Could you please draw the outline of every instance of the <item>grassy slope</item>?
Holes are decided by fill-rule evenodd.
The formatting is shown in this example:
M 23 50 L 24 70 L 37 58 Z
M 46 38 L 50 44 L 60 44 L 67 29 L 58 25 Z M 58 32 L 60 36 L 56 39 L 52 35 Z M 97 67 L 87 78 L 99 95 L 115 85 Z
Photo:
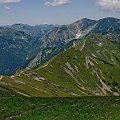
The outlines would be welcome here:
M 0 99 L 0 120 L 11 120 L 9 119 L 16 120 L 120 120 L 120 98 L 118 97 L 90 97 L 72 98 L 60 98 L 62 99 L 56 98 L 47 98 L 49 99 L 43 98 L 33 98 L 13 97 L 7 97 L 3 98 L 5 97 L 1 98 Z
M 12 90 L 28 96 L 54 97 L 66 97 L 90 95 L 97 95 L 101 96 L 106 95 L 119 95 L 120 93 L 120 77 L 119 73 L 120 69 L 120 47 L 117 43 L 111 42 L 104 37 L 102 37 L 97 35 L 93 35 L 81 41 L 81 43 L 77 46 L 73 47 L 65 52 L 52 59 L 42 66 L 39 66 L 33 69 L 22 71 L 17 73 L 15 76 L 11 77 L 5 77 L 0 81 L 0 85 L 4 87 L 6 87 Z

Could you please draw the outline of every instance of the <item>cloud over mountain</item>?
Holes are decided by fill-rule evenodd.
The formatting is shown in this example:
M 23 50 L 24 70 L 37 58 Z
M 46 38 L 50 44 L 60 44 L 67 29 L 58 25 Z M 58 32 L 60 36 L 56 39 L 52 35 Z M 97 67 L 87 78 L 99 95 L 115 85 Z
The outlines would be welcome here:
M 53 0 L 52 2 L 46 1 L 45 4 L 47 6 L 54 7 L 64 5 L 69 4 L 70 0 Z
M 108 10 L 117 11 L 115 12 L 120 12 L 120 0 L 97 0 L 97 4 L 102 8 Z

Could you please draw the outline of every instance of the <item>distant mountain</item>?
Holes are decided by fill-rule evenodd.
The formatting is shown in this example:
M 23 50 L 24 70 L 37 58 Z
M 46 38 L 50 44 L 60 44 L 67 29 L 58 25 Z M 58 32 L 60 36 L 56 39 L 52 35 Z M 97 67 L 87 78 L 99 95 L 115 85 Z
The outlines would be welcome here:
M 49 41 L 55 41 L 59 40 L 67 42 L 72 40 L 73 39 L 78 38 L 83 35 L 84 35 L 84 32 L 88 29 L 89 29 L 94 26 L 96 22 L 95 20 L 92 20 L 85 18 L 81 20 L 80 20 L 69 25 L 63 25 L 59 27 L 54 28 L 54 29 L 47 34 L 44 39 L 49 39 Z
M 98 20 L 96 25 L 94 29 L 93 28 L 92 32 L 96 32 L 95 33 L 104 35 L 105 34 L 111 34 L 109 33 L 114 34 L 120 34 L 120 19 L 112 18 L 106 18 Z
M 83 19 L 73 23 L 69 25 L 65 25 L 58 27 L 56 27 L 46 35 L 44 39 L 48 39 L 52 41 L 61 40 L 62 42 L 62 40 L 67 42 L 68 41 L 69 41 L 74 38 L 79 38 L 86 35 L 90 33 L 95 33 L 104 35 L 109 34 L 120 34 L 120 19 L 113 18 L 109 17 L 111 18 L 104 18 L 97 21 L 88 19 L 86 18 Z
M 16 71 L 17 70 L 26 66 L 27 62 L 34 57 L 39 48 L 35 45 L 41 43 L 35 39 L 37 38 L 32 37 L 25 33 L 20 31 L 17 31 L 11 28 L 4 28 L 0 27 L 0 74 L 11 75 L 15 73 Z
M 14 74 L 17 70 L 22 69 L 28 66 L 29 62 L 36 56 L 39 51 L 40 51 L 45 47 L 44 44 L 46 41 L 40 39 L 38 36 L 40 36 L 40 37 L 46 34 L 50 30 L 55 26 L 51 25 L 45 25 L 33 26 L 22 24 L 15 24 L 11 26 L 1 26 L 0 29 L 0 75 L 10 75 Z
M 91 20 L 86 18 L 83 19 L 69 25 L 64 25 L 56 27 L 47 34 L 43 36 L 40 37 L 40 41 L 41 40 L 45 41 L 44 46 L 46 46 L 43 50 L 39 52 L 37 56 L 29 63 L 28 67 L 33 67 L 34 65 L 34 67 L 41 63 L 42 63 L 47 60 L 53 57 L 61 52 L 62 52 L 67 49 L 69 45 L 69 47 L 73 46 L 74 45 L 70 43 L 75 43 L 74 40 L 85 36 L 86 35 L 92 30 L 96 22 L 95 20 Z M 66 47 L 67 45 L 67 48 Z
M 2 77 L 1 75 L 0 86 L 10 89 L 12 91 L 13 91 L 22 95 L 29 96 L 51 97 L 70 97 L 77 96 L 75 97 L 82 96 L 119 96 L 120 94 L 120 77 L 119 73 L 120 69 L 120 45 L 116 42 L 110 41 L 107 36 L 108 35 L 104 36 L 93 34 L 91 34 L 83 39 L 79 39 L 80 43 L 77 45 L 60 54 L 54 58 L 44 64 L 33 69 L 26 70 L 18 72 L 13 76 L 9 77 Z
M 15 24 L 11 26 L 6 26 L 4 27 L 12 28 L 18 31 L 22 31 L 26 33 L 27 34 L 31 35 L 32 36 L 36 36 L 34 37 L 38 36 L 41 36 L 46 34 L 50 31 L 55 27 L 59 25 L 55 25 L 49 24 L 51 25 L 46 24 L 36 25 L 37 26 L 32 26 L 25 24 Z
M 107 35 L 109 38 L 110 39 L 113 41 L 115 41 L 120 42 L 120 19 L 112 18 L 103 18 L 105 19 L 100 19 L 97 23 L 95 27 L 90 33 L 92 32 L 95 33 L 103 35 Z
M 51 58 L 51 53 L 52 55 L 52 57 L 56 55 L 56 53 L 58 54 L 60 53 L 59 50 L 62 46 L 66 44 L 66 43 L 69 44 L 69 42 L 74 40 L 75 39 L 82 38 L 90 34 L 94 33 L 103 35 L 107 35 L 108 38 L 112 41 L 116 41 L 120 42 L 120 20 L 115 18 L 106 18 L 96 21 L 85 18 L 83 19 L 82 19 L 69 25 L 64 25 L 57 27 L 56 27 L 47 34 L 44 36 L 40 37 L 41 40 L 46 41 L 45 44 L 46 47 L 45 48 L 43 51 L 38 53 L 38 54 L 33 61 L 30 62 L 29 67 L 36 66 L 42 62 Z M 37 57 L 41 54 L 44 55 L 41 57 Z

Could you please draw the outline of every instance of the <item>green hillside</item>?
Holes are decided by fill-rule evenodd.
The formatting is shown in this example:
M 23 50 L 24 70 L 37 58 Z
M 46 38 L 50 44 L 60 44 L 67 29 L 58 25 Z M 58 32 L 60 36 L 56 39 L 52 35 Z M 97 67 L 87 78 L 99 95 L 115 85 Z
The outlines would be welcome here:
M 120 94 L 120 77 L 119 73 L 120 69 L 120 47 L 118 43 L 110 41 L 107 37 L 103 37 L 98 35 L 91 35 L 81 40 L 79 45 L 73 47 L 55 57 L 41 66 L 35 67 L 37 68 L 17 72 L 16 75 L 9 77 L 1 77 L 0 84 L 0 86 L 7 88 L 19 94 L 27 96 L 53 97 L 71 97 L 76 96 L 74 97 L 85 96 L 104 96 L 108 95 L 115 96 L 119 96 Z

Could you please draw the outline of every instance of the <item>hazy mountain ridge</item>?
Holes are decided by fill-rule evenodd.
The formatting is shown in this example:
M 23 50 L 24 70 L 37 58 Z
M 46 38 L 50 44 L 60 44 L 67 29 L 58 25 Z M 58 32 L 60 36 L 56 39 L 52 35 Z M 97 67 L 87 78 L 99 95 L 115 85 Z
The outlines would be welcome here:
M 46 35 L 47 33 L 55 27 L 59 25 L 55 25 L 49 24 L 51 25 L 47 24 L 43 24 L 34 26 L 32 26 L 25 24 L 15 24 L 11 26 L 9 26 L 9 27 L 14 29 L 18 31 L 22 31 L 26 33 L 27 34 L 31 35 L 32 36 L 36 36 L 34 37 L 39 36 Z
M 33 43 L 34 40 L 35 42 L 35 39 L 33 39 L 28 35 L 23 32 L 19 32 L 15 30 L 10 28 L 11 29 L 7 28 L 1 28 L 0 31 L 0 47 L 1 45 L 0 50 L 0 74 L 11 74 L 15 73 L 16 70 L 23 67 L 26 63 L 27 59 L 28 56 L 30 58 L 34 56 L 31 53 L 29 54 L 31 48 Z M 35 48 L 34 50 L 32 50 L 34 54 L 34 52 Z

